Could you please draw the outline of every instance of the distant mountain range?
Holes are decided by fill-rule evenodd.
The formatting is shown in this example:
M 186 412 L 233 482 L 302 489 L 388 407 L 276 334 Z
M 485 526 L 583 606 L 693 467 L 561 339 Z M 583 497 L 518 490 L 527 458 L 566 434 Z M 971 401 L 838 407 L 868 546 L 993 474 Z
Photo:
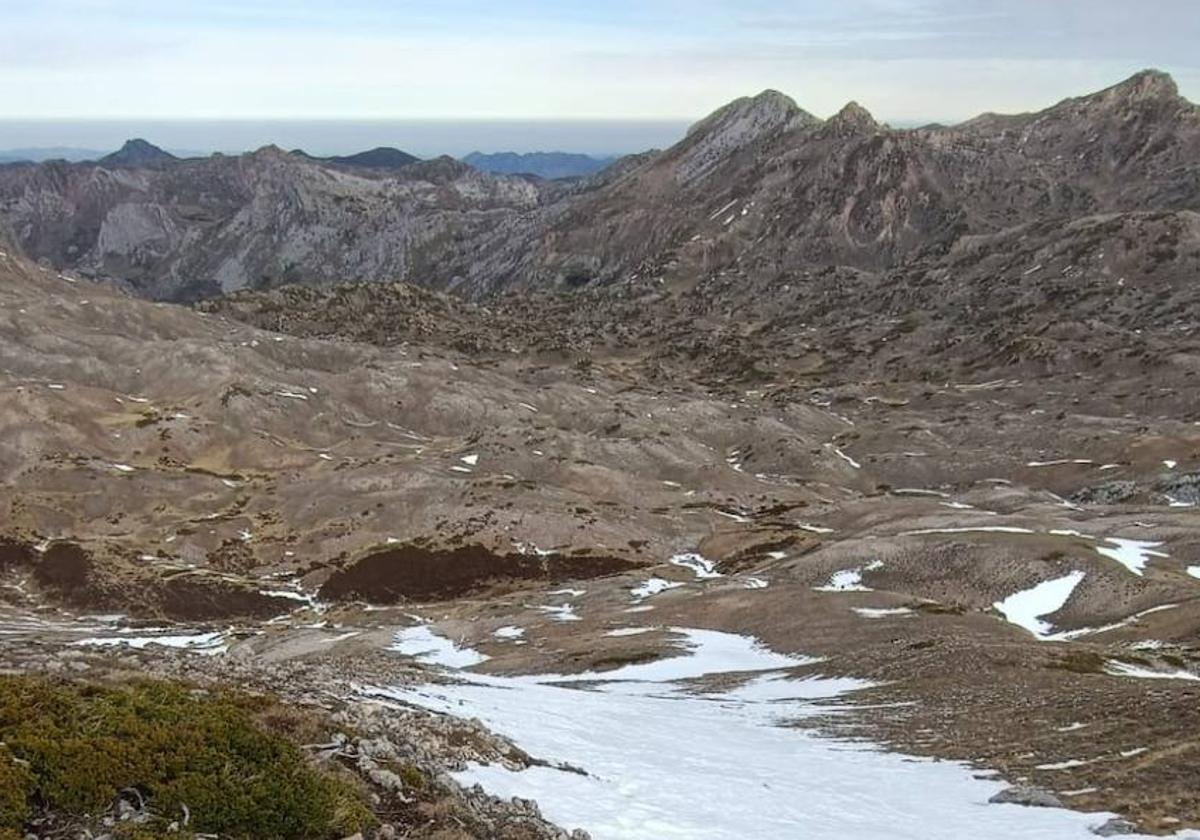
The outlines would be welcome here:
M 1033 115 L 985 115 L 958 125 L 899 130 L 879 123 L 855 102 L 823 121 L 775 90 L 737 100 L 700 121 L 671 149 L 626 157 L 587 177 L 564 180 L 481 171 L 489 156 L 419 161 L 393 148 L 321 160 L 271 147 L 241 155 L 182 160 L 139 140 L 97 163 L 9 165 L 0 170 L 0 231 L 30 257 L 124 283 L 148 297 L 189 300 L 240 289 L 362 280 L 402 280 L 480 297 L 505 288 L 549 288 L 607 284 L 647 274 L 682 283 L 732 270 L 753 283 L 790 283 L 798 272 L 840 267 L 877 276 L 980 251 L 985 238 L 1011 236 L 1023 226 L 1041 222 L 1065 230 L 1087 218 L 1142 212 L 1177 213 L 1200 211 L 1200 112 L 1163 72 L 1146 71 L 1101 92 L 1067 100 Z M 525 171 L 558 155 L 504 155 L 500 165 Z
M 540 152 L 526 153 L 506 152 L 489 154 L 474 152 L 463 158 L 464 162 L 484 171 L 496 174 L 519 175 L 532 175 L 547 179 L 558 179 L 587 176 L 596 173 L 617 159 L 613 157 L 598 158 L 583 154 L 556 152 Z
M 379 147 L 370 150 L 346 156 L 317 157 L 309 155 L 301 150 L 294 150 L 292 154 L 312 160 L 355 168 L 374 169 L 397 169 L 418 162 L 420 158 L 395 148 L 389 147 Z

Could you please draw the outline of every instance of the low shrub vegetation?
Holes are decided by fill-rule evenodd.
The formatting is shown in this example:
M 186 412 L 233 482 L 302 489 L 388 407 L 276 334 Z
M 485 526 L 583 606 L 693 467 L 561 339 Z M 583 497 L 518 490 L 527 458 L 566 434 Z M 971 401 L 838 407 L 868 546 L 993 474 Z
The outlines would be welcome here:
M 354 782 L 316 768 L 292 741 L 264 725 L 276 703 L 229 692 L 198 691 L 179 684 L 149 681 L 117 686 L 52 681 L 27 677 L 0 677 L 0 840 L 20 836 L 31 819 L 48 816 L 56 821 L 87 820 L 110 809 L 120 795 L 144 801 L 154 819 L 134 830 L 137 837 L 157 836 L 171 822 L 181 822 L 188 813 L 187 830 L 233 838 L 338 838 L 372 825 L 373 818 Z

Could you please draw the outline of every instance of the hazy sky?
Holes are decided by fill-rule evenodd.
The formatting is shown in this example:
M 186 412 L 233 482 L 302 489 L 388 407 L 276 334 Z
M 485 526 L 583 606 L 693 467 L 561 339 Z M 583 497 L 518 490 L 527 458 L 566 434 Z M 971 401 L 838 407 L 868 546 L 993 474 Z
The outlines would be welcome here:
M 17 117 L 371 118 L 500 117 L 695 118 L 739 95 L 776 87 L 822 117 L 853 97 L 881 118 L 897 123 L 964 118 L 982 110 L 1025 111 L 1110 84 L 1147 65 L 1174 73 L 1185 94 L 1200 99 L 1200 0 L 622 0 L 339 0 L 333 3 L 285 0 L 0 0 L 5 39 L 0 52 L 0 116 Z

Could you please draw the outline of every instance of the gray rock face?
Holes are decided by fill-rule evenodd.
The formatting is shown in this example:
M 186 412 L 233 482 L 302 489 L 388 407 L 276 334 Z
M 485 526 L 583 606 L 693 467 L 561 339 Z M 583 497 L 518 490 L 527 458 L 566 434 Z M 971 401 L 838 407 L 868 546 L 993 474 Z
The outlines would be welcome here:
M 1173 501 L 1188 504 L 1200 504 L 1200 473 L 1191 473 L 1171 477 L 1157 482 L 1154 489 Z
M 1109 505 L 1122 503 L 1134 497 L 1138 491 L 1137 482 L 1125 480 L 1116 480 L 1081 489 L 1072 495 L 1069 500 L 1078 504 Z
M 249 287 L 260 288 L 289 283 L 329 283 L 347 279 L 409 279 L 435 286 L 465 271 L 478 257 L 465 245 L 477 230 L 502 228 L 506 220 L 536 207 L 541 199 L 538 187 L 522 179 L 494 177 L 447 159 L 412 164 L 385 176 L 352 170 L 268 148 L 248 155 L 183 161 L 166 166 L 55 163 L 7 167 L 0 171 L 0 223 L 27 254 L 87 274 L 119 280 L 143 296 L 184 301 Z
M 1020 785 L 1004 789 L 990 798 L 989 802 L 995 804 L 1008 803 L 1034 807 L 1060 808 L 1064 806 L 1061 800 L 1051 792 L 1043 788 L 1030 785 Z
M 1119 818 L 1114 818 L 1097 827 L 1091 829 L 1092 833 L 1098 836 L 1105 837 L 1122 836 L 1131 835 L 1137 833 L 1137 827 L 1132 823 L 1126 820 Z

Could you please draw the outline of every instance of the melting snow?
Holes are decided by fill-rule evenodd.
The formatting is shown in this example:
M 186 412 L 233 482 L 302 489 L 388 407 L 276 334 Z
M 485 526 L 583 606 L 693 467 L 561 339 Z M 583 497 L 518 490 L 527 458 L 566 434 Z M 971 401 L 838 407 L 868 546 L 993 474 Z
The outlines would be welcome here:
M 944 534 L 978 533 L 1032 534 L 1036 532 L 1026 528 L 1013 526 L 977 526 L 973 527 L 956 527 L 921 529 L 901 532 L 898 536 L 910 536 Z
M 1085 765 L 1091 762 L 1078 759 L 1067 760 L 1048 764 L 1037 765 L 1035 769 L 1046 771 L 1069 769 Z
M 1150 557 L 1165 558 L 1169 556 L 1165 553 L 1153 550 L 1161 546 L 1162 542 L 1156 542 L 1110 537 L 1104 539 L 1116 547 L 1096 547 L 1097 552 L 1120 563 L 1135 575 L 1142 576 L 1148 561 Z
M 655 577 L 636 587 L 632 588 L 630 592 L 636 599 L 641 600 L 671 589 L 682 587 L 685 584 L 669 581 L 665 579 Z
M 461 647 L 450 640 L 431 631 L 427 625 L 420 625 L 397 631 L 393 645 L 390 649 L 415 658 L 419 662 L 457 669 L 471 667 L 487 661 L 490 657 L 469 648 Z
M 993 605 L 1010 622 L 1024 628 L 1039 639 L 1049 639 L 1053 626 L 1040 618 L 1059 611 L 1067 602 L 1076 588 L 1086 576 L 1083 571 L 1075 571 L 1062 577 L 1042 582 L 1032 588 L 1016 593 Z
M 695 553 L 683 553 L 672 556 L 668 562 L 692 570 L 697 579 L 710 579 L 722 577 L 720 573 L 715 571 L 714 564 L 699 554 Z
M 1180 669 L 1171 671 L 1158 671 L 1129 663 L 1114 661 L 1108 661 L 1105 669 L 1110 675 L 1136 678 L 1155 679 L 1175 679 L 1193 681 L 1200 681 L 1200 676 L 1188 671 Z
M 604 635 L 610 637 L 624 637 L 640 635 L 653 631 L 654 628 L 646 627 L 628 627 L 624 628 L 620 628 L 609 631 Z
M 913 615 L 914 611 L 908 608 L 903 607 L 893 608 L 867 608 L 860 607 L 856 608 L 852 608 L 854 612 L 866 618 L 873 619 L 878 619 L 893 616 L 904 616 Z
M 835 572 L 831 577 L 829 583 L 824 586 L 816 587 L 814 591 L 833 592 L 866 592 L 873 591 L 862 585 L 862 569 L 851 569 Z
M 802 530 L 817 534 L 826 534 L 833 533 L 834 529 L 811 524 L 802 523 L 798 523 L 798 527 Z
M 777 672 L 813 661 L 769 651 L 750 638 L 712 631 L 675 629 L 688 649 L 676 657 L 595 675 L 502 677 L 457 672 L 455 684 L 362 689 L 365 695 L 387 702 L 397 701 L 464 718 L 476 718 L 549 765 L 513 772 L 498 766 L 471 765 L 454 776 L 465 785 L 477 783 L 494 796 L 535 799 L 546 817 L 569 830 L 579 826 L 597 840 L 742 840 L 747 837 L 816 840 L 953 840 L 967 836 L 981 840 L 1084 840 L 1112 815 L 985 804 L 1005 783 L 974 778 L 971 768 L 952 762 L 918 761 L 869 746 L 832 741 L 779 723 L 822 711 L 812 702 L 861 687 L 860 682 L 836 680 L 789 680 Z M 745 673 L 757 675 L 737 689 L 685 694 L 673 681 L 721 673 Z M 562 764 L 582 768 L 587 775 L 558 769 Z
M 537 607 L 540 611 L 551 614 L 554 620 L 562 622 L 572 622 L 581 620 L 579 616 L 574 612 L 574 608 L 572 604 L 566 604 L 564 605 L 542 605 Z
M 154 645 L 180 649 L 212 655 L 222 653 L 227 649 L 222 632 L 211 632 L 202 634 L 145 636 L 139 637 L 125 636 L 102 637 L 82 639 L 74 644 L 81 646 L 110 647 L 124 646 L 139 649 Z
M 763 589 L 767 588 L 769 584 L 768 581 L 762 578 L 751 576 L 753 577 L 748 577 L 743 580 L 743 586 L 747 589 Z
M 517 626 L 510 626 L 501 627 L 494 631 L 493 636 L 503 639 L 518 639 L 523 637 L 525 633 L 525 629 Z
M 826 445 L 833 450 L 837 456 L 844 460 L 854 469 L 861 469 L 861 464 L 840 449 L 832 446 L 830 443 Z

